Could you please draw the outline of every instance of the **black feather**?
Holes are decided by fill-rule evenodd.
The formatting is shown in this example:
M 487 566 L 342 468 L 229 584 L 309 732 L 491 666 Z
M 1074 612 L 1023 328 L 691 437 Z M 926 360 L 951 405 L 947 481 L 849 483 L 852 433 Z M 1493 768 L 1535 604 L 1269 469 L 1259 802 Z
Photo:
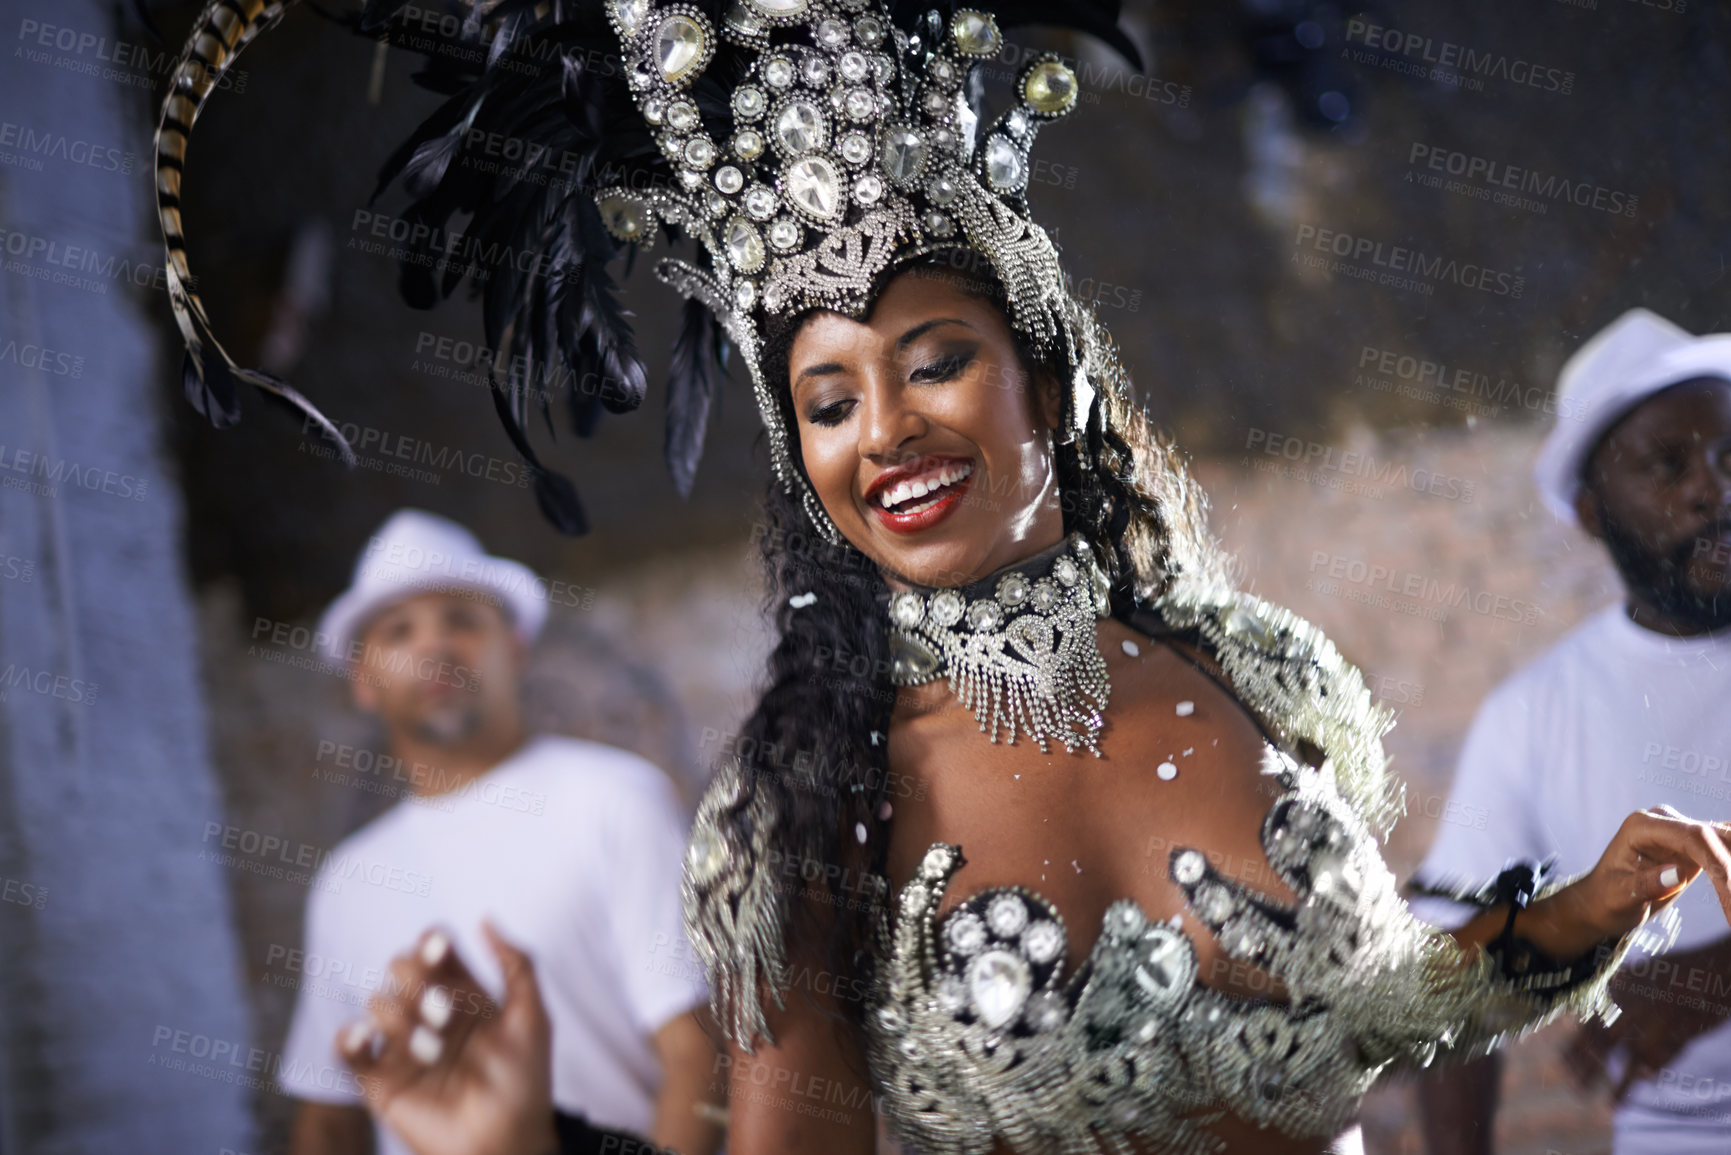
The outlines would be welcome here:
M 673 349 L 669 371 L 664 456 L 676 488 L 682 497 L 689 497 L 693 487 L 711 407 L 725 372 L 725 349 L 714 314 L 698 300 L 688 299 L 684 304 L 681 333 Z
M 540 461 L 516 417 L 506 392 L 490 374 L 489 382 L 496 411 L 509 438 L 530 469 L 534 479 L 534 489 L 539 507 L 543 515 L 560 532 L 574 537 L 588 533 L 588 521 L 574 485 L 565 477 L 546 468 Z
M 647 370 L 637 350 L 628 312 L 619 304 L 613 280 L 606 270 L 606 262 L 614 256 L 619 246 L 604 229 L 597 206 L 588 198 L 572 198 L 568 203 L 575 218 L 576 232 L 586 258 L 581 265 L 578 284 L 581 294 L 579 326 L 594 338 L 601 382 L 600 398 L 610 412 L 625 413 L 640 407 L 647 391 Z

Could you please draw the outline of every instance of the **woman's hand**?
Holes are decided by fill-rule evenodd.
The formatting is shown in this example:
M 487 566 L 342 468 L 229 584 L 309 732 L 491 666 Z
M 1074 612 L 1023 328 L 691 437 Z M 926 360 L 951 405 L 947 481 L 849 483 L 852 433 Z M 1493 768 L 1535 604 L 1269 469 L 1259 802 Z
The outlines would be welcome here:
M 1727 919 L 1731 923 L 1731 825 L 1693 821 L 1669 806 L 1658 806 L 1629 815 L 1591 872 L 1534 907 L 1529 918 L 1523 918 L 1519 933 L 1557 959 L 1577 958 L 1606 938 L 1619 938 L 1672 902 L 1696 879 L 1704 874 L 1716 890 Z
M 368 1109 L 420 1155 L 551 1155 L 558 1150 L 551 1097 L 550 1023 L 539 994 L 531 960 L 483 923 L 484 934 L 503 967 L 506 994 L 503 1008 L 491 1000 L 459 959 L 448 935 L 435 929 L 424 934 L 413 952 L 393 959 L 389 981 L 369 1002 L 369 1016 L 347 1027 L 338 1038 L 338 1049 L 365 1086 Z

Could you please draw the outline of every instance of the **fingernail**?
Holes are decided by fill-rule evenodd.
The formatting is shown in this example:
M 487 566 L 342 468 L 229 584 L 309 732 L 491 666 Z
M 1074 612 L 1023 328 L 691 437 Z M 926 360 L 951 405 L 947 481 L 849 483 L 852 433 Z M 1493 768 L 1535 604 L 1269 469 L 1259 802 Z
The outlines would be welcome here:
M 1660 872 L 1659 879 L 1663 887 L 1670 888 L 1677 886 L 1680 880 L 1680 875 L 1676 866 L 1667 866 Z
M 369 1017 L 350 1024 L 344 1029 L 340 1044 L 345 1053 L 353 1055 L 361 1053 L 370 1043 L 375 1031 L 375 1024 Z
M 419 1003 L 419 1012 L 422 1019 L 435 1030 L 442 1029 L 450 1020 L 453 1004 L 452 993 L 448 987 L 433 985 L 426 989 Z
M 420 954 L 423 963 L 429 967 L 436 966 L 442 962 L 450 950 L 450 942 L 448 938 L 443 932 L 435 930 L 431 932 L 423 944 Z
M 423 1025 L 417 1025 L 411 1034 L 408 1043 L 408 1048 L 411 1056 L 424 1065 L 431 1065 L 439 1060 L 443 1047 L 443 1040 L 436 1032 Z

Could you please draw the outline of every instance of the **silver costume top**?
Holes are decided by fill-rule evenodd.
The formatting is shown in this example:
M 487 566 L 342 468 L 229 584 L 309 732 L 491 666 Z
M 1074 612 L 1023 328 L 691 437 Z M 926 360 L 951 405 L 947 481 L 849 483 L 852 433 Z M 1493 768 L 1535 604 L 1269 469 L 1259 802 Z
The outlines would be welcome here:
M 1567 1012 L 1616 1017 L 1605 986 L 1635 936 L 1603 952 L 1591 978 L 1558 992 L 1547 974 L 1507 980 L 1489 957 L 1412 918 L 1377 847 L 1401 807 L 1380 744 L 1390 718 L 1371 702 L 1361 677 L 1321 634 L 1289 612 L 1235 592 L 1207 600 L 1169 596 L 1156 606 L 1168 626 L 1199 635 L 1270 738 L 1263 769 L 1280 787 L 1260 832 L 1269 862 L 1297 898 L 1287 904 L 1220 876 L 1201 847 L 1174 850 L 1168 868 L 1194 916 L 1214 933 L 1228 956 L 1279 978 L 1290 1001 L 1251 1000 L 1208 989 L 1197 981 L 1196 954 L 1178 919 L 1155 922 L 1131 899 L 1112 904 L 1082 970 L 1065 975 L 1067 931 L 1059 910 L 1023 887 L 987 889 L 937 917 L 948 882 L 963 861 L 960 847 L 936 843 L 892 903 L 880 905 L 873 987 L 865 1018 L 872 1080 L 895 1133 L 915 1151 L 985 1153 L 1000 1141 L 1020 1152 L 1121 1152 L 1135 1142 L 1190 1155 L 1217 1149 L 1205 1127 L 1227 1113 L 1295 1137 L 1332 1137 L 1350 1124 L 1371 1084 L 1390 1069 L 1428 1065 L 1441 1048 L 1460 1056 L 1479 1053 Z M 781 939 L 786 903 L 763 864 L 777 825 L 762 791 L 747 800 L 748 842 L 716 818 L 747 798 L 737 767 L 720 772 L 699 809 L 684 881 L 688 932 L 710 969 L 716 1013 L 742 1047 L 768 1033 L 758 996 L 766 988 L 777 1001 L 788 983 Z M 1322 754 L 1320 769 L 1296 756 Z

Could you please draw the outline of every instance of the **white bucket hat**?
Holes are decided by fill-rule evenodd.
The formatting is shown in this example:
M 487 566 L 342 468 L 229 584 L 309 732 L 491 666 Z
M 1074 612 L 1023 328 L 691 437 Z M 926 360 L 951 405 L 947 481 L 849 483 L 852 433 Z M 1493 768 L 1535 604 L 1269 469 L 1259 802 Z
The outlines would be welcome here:
M 1559 375 L 1556 406 L 1559 417 L 1535 461 L 1534 480 L 1546 504 L 1561 521 L 1577 523 L 1574 501 L 1580 489 L 1586 458 L 1605 432 L 1644 400 L 1670 386 L 1699 377 L 1731 378 L 1731 332 L 1697 337 L 1644 307 L 1628 310 L 1585 343 L 1565 363 Z
M 501 600 L 519 636 L 528 644 L 538 635 L 548 613 L 545 586 L 533 571 L 516 561 L 487 555 L 474 535 L 453 521 L 415 509 L 403 509 L 392 515 L 371 538 L 357 562 L 350 587 L 327 608 L 318 625 L 318 639 L 327 656 L 336 661 L 346 661 L 357 633 L 375 614 L 407 598 L 433 590 L 470 589 L 491 593 Z

